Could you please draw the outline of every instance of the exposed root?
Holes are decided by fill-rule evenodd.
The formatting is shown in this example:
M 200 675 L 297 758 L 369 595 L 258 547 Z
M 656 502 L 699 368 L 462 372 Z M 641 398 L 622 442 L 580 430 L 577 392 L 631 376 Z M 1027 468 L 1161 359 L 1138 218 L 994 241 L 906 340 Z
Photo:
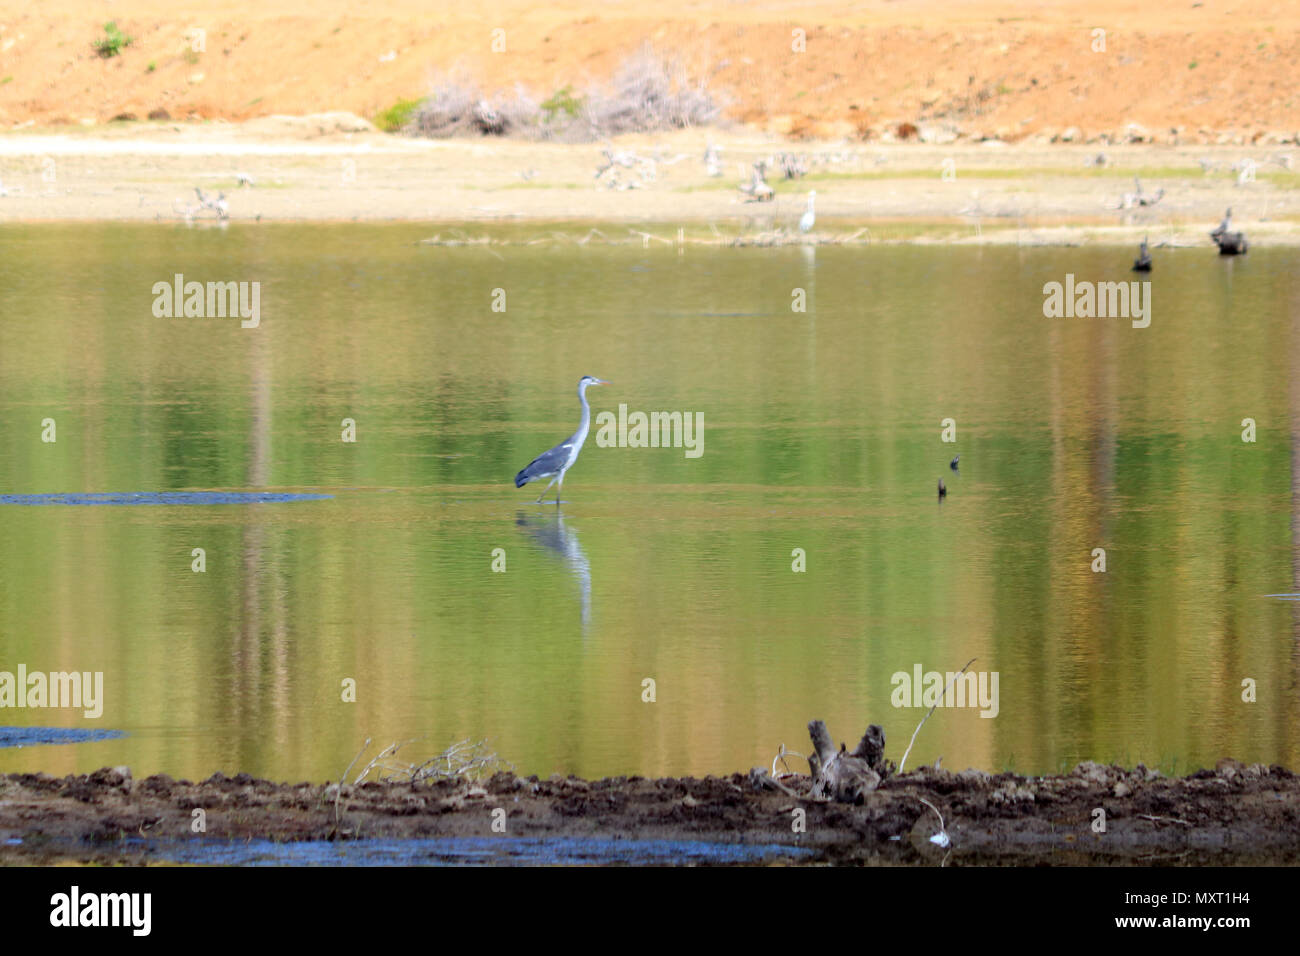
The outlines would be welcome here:
M 774 778 L 789 776 L 802 776 L 790 769 L 784 758 L 787 756 L 793 756 L 801 759 L 808 760 L 808 756 L 787 750 L 784 743 L 781 743 L 779 752 L 773 759 L 771 767 L 771 776 Z M 775 765 L 780 761 L 785 768 L 785 772 L 779 775 Z

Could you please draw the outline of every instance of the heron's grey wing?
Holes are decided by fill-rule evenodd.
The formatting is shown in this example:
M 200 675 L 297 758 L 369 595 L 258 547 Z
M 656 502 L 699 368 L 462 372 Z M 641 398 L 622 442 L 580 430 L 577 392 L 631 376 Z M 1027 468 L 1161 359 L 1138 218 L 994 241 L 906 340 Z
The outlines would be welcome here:
M 566 443 L 562 443 L 538 456 L 517 474 L 515 481 L 517 487 L 521 487 L 528 482 L 539 478 L 551 476 L 558 473 L 568 459 L 570 449 Z

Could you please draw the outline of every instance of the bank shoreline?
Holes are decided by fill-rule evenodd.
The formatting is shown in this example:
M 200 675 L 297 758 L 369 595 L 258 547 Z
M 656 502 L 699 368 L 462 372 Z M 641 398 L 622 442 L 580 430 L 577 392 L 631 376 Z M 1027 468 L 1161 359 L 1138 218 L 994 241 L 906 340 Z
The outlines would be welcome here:
M 0 134 L 0 225 L 85 222 L 226 225 L 278 223 L 424 223 L 440 244 L 567 242 L 699 243 L 745 245 L 901 242 L 1023 245 L 1134 244 L 1143 236 L 1159 247 L 1201 246 L 1213 252 L 1208 234 L 1229 206 L 1254 247 L 1300 245 L 1300 171 L 1293 171 L 1291 154 L 1277 147 L 1080 146 L 1076 145 L 791 142 L 750 131 L 695 130 L 623 137 L 609 144 L 542 144 L 494 138 L 428 140 L 378 133 L 340 114 L 241 124 L 123 124 L 86 131 Z M 742 191 L 756 163 L 765 163 L 773 199 L 756 202 Z M 816 227 L 803 236 L 797 226 L 812 192 L 816 190 Z M 783 157 L 793 157 L 798 170 L 793 179 L 781 176 Z M 711 165 L 704 157 L 711 146 L 717 158 Z
M 218 774 L 198 783 L 158 775 L 135 781 L 126 767 L 58 778 L 43 773 L 0 776 L 0 864 L 143 864 L 195 858 L 209 844 L 214 854 L 232 841 L 264 840 L 279 843 L 420 840 L 438 863 L 437 841 L 467 839 L 669 841 L 756 847 L 796 847 L 804 852 L 781 862 L 865 865 L 1159 865 L 1294 864 L 1300 861 L 1300 776 L 1280 766 L 1248 765 L 1226 758 L 1215 767 L 1173 779 L 1141 766 L 1130 769 L 1084 762 L 1067 774 L 1035 777 L 925 768 L 889 777 L 858 806 L 815 799 L 807 775 L 785 774 L 776 782 L 760 769 L 724 777 L 649 779 L 623 776 L 594 781 L 556 775 L 547 780 L 501 772 L 481 780 L 457 779 L 429 783 L 291 784 Z

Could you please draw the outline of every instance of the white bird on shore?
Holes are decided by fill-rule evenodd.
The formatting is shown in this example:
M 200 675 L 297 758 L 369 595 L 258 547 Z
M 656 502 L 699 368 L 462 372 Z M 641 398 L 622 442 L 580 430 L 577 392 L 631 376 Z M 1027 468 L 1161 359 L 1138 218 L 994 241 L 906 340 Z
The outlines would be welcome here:
M 713 177 L 717 177 L 722 175 L 722 169 L 720 164 L 719 151 L 713 143 L 709 143 L 705 155 L 706 171 L 708 176 Z
M 799 221 L 799 228 L 802 233 L 807 233 L 812 229 L 815 223 L 815 214 L 814 207 L 816 191 L 814 190 L 809 192 L 807 209 Z

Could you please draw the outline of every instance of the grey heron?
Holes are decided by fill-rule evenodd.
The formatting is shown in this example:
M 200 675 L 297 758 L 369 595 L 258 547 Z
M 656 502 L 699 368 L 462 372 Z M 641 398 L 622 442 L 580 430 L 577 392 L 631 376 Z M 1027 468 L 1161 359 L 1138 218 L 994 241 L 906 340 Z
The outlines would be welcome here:
M 814 207 L 816 191 L 814 190 L 809 192 L 807 209 L 799 221 L 799 228 L 802 233 L 807 233 L 812 229 L 815 223 L 815 214 Z
M 1145 236 L 1140 245 L 1139 256 L 1134 262 L 1132 269 L 1139 272 L 1150 272 L 1152 268 L 1152 261 L 1149 253 L 1148 242 Z
M 938 481 L 938 497 L 941 502 L 946 497 L 947 489 L 942 477 Z
M 959 467 L 960 453 L 951 460 L 950 465 L 950 469 L 954 471 L 958 471 Z
M 575 433 L 556 446 L 538 456 L 518 473 L 515 478 L 516 487 L 521 487 L 529 482 L 544 478 L 552 478 L 536 502 L 541 503 L 551 486 L 558 482 L 556 505 L 560 504 L 560 494 L 565 473 L 575 463 L 588 435 L 591 415 L 586 395 L 587 387 L 594 385 L 607 385 L 612 383 L 587 375 L 579 381 L 578 394 L 581 405 L 581 417 L 578 429 Z

